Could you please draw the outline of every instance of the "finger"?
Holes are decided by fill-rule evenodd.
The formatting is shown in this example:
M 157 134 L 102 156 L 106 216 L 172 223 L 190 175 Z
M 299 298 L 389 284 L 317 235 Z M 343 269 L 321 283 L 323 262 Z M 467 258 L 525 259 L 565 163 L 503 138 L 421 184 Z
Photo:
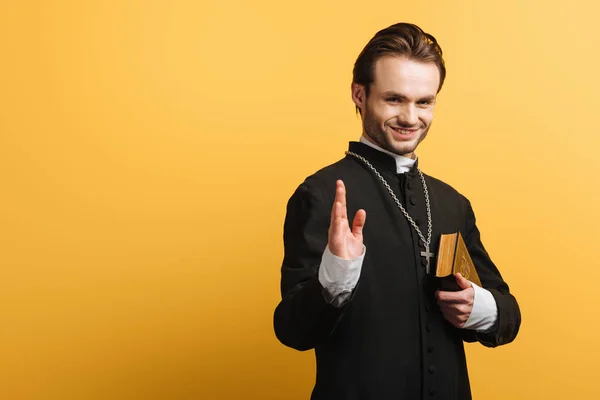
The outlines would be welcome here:
M 447 305 L 441 304 L 439 306 L 440 310 L 446 319 L 451 320 L 457 321 L 464 324 L 470 316 L 472 312 L 472 307 L 468 305 L 461 304 Z
M 355 236 L 362 236 L 362 231 L 364 227 L 366 220 L 366 212 L 362 209 L 357 211 L 357 213 L 356 213 L 353 221 L 352 232 Z
M 466 295 L 463 291 L 452 292 L 448 291 L 436 291 L 436 299 L 440 302 L 447 304 L 461 304 L 468 303 L 468 299 Z
M 446 311 L 442 310 L 442 314 L 444 318 L 445 319 L 454 326 L 457 327 L 459 327 L 461 325 L 461 321 L 460 320 L 456 315 L 449 311 Z
M 332 212 L 332 221 L 329 228 L 328 233 L 328 244 L 331 252 L 335 255 L 341 258 L 345 258 L 345 253 L 344 238 L 349 228 L 347 222 L 343 219 L 339 217 L 341 204 L 339 202 L 335 202 Z
M 346 189 L 344 184 L 342 180 L 338 180 L 336 183 L 336 201 L 340 202 L 341 206 L 342 217 L 346 219 L 347 219 L 346 193 Z
M 456 307 L 456 305 L 440 304 L 439 303 L 439 308 L 442 313 L 443 314 L 447 317 L 455 317 L 460 314 L 459 310 Z
M 461 289 L 467 289 L 472 287 L 472 283 L 462 276 L 462 274 L 458 273 L 456 274 L 455 275 L 457 284 L 458 284 Z
M 342 216 L 341 205 L 339 202 L 335 202 L 333 210 L 333 216 L 331 224 L 331 228 L 334 234 L 342 236 L 344 232 L 348 230 L 348 222 Z
M 331 219 L 330 223 L 334 225 L 336 218 L 344 218 L 343 209 L 345 210 L 345 191 L 343 182 L 339 179 L 336 183 L 336 190 L 334 202 L 331 213 Z M 342 204 L 341 208 L 338 207 L 338 203 Z
M 340 206 L 340 202 L 336 200 L 336 201 L 333 202 L 333 206 L 331 208 L 331 218 L 330 225 L 334 225 L 340 216 L 341 212 L 339 208 Z
M 440 310 L 449 314 L 456 316 L 461 316 L 466 318 L 471 313 L 471 309 L 472 308 L 467 305 L 463 304 L 444 304 L 440 305 Z
M 469 315 L 465 312 L 449 307 L 441 307 L 440 309 L 442 314 L 445 319 L 453 325 L 459 328 L 462 328 L 468 319 Z

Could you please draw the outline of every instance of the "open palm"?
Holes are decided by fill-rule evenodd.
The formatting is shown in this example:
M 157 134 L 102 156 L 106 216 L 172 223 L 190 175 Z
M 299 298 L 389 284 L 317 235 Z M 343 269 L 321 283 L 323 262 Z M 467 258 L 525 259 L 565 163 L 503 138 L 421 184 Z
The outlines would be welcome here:
M 346 198 L 346 191 L 344 183 L 339 179 L 336 183 L 336 193 L 334 202 L 331 213 L 331 221 L 328 233 L 328 246 L 332 254 L 343 259 L 350 260 L 358 257 L 362 254 L 363 248 L 363 236 L 362 232 L 366 219 L 366 212 L 363 210 L 358 210 L 353 220 L 352 227 L 350 227 L 347 215 Z

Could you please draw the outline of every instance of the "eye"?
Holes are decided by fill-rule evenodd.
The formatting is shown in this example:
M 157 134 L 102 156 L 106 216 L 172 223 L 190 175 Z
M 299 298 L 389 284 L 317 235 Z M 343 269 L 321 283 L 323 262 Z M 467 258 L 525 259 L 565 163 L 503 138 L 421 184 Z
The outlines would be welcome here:
M 399 98 L 395 97 L 391 97 L 386 100 L 389 102 L 398 102 L 400 101 Z
M 431 100 L 422 100 L 417 103 L 421 105 L 425 105 L 427 106 L 433 104 L 433 101 Z

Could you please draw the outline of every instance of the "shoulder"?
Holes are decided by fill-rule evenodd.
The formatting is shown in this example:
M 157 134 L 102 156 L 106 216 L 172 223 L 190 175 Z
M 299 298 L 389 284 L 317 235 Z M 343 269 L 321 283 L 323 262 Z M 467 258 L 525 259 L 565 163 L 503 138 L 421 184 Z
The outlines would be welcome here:
M 450 198 L 464 203 L 468 203 L 469 201 L 466 196 L 461 193 L 455 188 L 449 184 L 435 177 L 425 174 L 423 174 L 425 178 L 428 185 L 433 190 L 441 196 L 445 198 Z
M 296 188 L 296 193 L 300 193 L 313 196 L 329 198 L 333 199 L 335 196 L 336 181 L 340 179 L 343 180 L 351 179 L 364 170 L 353 160 L 345 157 L 316 171 L 305 178 L 303 182 Z
M 345 158 L 324 167 L 307 176 L 295 189 L 287 203 L 286 212 L 286 226 L 303 226 L 311 221 L 314 223 L 318 222 L 319 226 L 327 228 L 329 223 L 331 207 L 335 199 L 336 181 L 339 179 L 345 179 L 348 173 L 348 168 L 352 169 L 352 161 Z

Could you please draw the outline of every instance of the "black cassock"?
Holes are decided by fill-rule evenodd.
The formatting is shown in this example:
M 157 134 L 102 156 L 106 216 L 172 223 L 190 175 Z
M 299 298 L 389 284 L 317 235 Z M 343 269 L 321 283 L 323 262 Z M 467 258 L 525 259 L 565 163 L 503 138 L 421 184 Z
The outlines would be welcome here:
M 477 341 L 490 348 L 511 342 L 517 334 L 520 324 L 520 311 L 515 299 L 482 245 L 470 202 L 450 186 L 432 177 L 425 176 L 430 199 L 433 227 L 431 249 L 437 249 L 440 234 L 461 231 L 484 288 L 491 292 L 497 304 L 498 316 L 495 326 L 485 333 L 455 328 L 443 318 L 435 298 L 435 283 L 425 270 L 426 261 L 420 254 L 424 247 L 416 233 L 382 184 L 362 161 L 349 155 L 338 162 L 319 171 L 305 180 L 289 200 L 284 228 L 285 251 L 281 281 L 282 300 L 275 310 L 274 325 L 276 335 L 284 345 L 300 350 L 315 349 L 317 364 L 316 382 L 311 398 L 315 400 L 470 399 L 471 395 L 463 343 Z M 339 308 L 329 303 L 318 280 L 318 269 L 325 248 L 337 179 L 342 179 L 346 185 L 348 216 L 351 222 L 357 210 L 366 209 L 367 217 L 363 233 L 366 252 L 359 281 L 348 302 Z M 427 238 L 427 218 L 424 193 L 416 163 L 408 173 L 396 174 L 396 164 L 393 158 L 362 143 L 351 142 L 349 150 L 363 156 L 380 172 Z

